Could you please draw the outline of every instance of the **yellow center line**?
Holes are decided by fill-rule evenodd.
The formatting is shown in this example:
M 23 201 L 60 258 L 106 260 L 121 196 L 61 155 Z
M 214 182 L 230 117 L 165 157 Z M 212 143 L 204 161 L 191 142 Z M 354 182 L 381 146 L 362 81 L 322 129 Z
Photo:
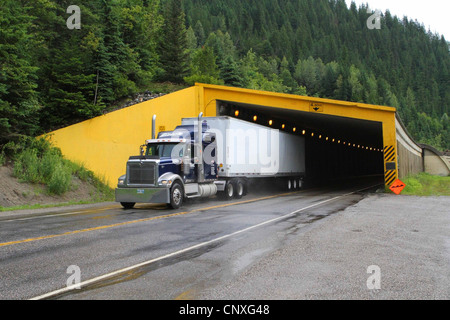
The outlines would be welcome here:
M 301 191 L 286 193 L 253 199 L 242 201 L 219 205 L 196 209 L 189 211 L 181 212 L 154 217 L 135 220 L 113 224 L 102 226 L 95 227 L 72 231 L 67 232 L 59 234 L 49 235 L 38 237 L 8 242 L 0 243 L 0 247 L 2 247 L 17 244 L 25 243 L 54 238 L 78 234 L 82 233 L 95 231 L 107 229 L 139 223 L 155 220 L 168 218 L 198 212 L 231 206 L 265 200 L 297 193 Z

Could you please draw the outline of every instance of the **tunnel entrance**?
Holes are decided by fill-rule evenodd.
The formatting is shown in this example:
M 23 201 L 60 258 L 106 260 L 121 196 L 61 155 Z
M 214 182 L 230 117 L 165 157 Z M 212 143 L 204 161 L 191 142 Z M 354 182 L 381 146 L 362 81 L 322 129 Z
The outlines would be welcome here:
M 283 131 L 304 136 L 306 144 L 305 152 L 306 164 L 306 175 L 305 179 L 306 185 L 311 186 L 321 185 L 335 181 L 343 181 L 369 176 L 378 177 L 382 184 L 384 172 L 383 139 L 383 128 L 381 122 L 372 121 L 328 115 L 318 112 L 309 112 L 225 101 L 217 101 L 217 115 L 234 117 Z

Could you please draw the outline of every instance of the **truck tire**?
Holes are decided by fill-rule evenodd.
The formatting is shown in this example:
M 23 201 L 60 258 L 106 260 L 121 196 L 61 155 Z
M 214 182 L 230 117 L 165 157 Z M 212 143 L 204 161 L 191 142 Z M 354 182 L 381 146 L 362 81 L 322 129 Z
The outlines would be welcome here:
M 231 200 L 235 195 L 235 187 L 234 183 L 230 180 L 227 180 L 224 191 L 220 193 L 220 197 L 224 200 Z
M 122 205 L 124 209 L 132 209 L 134 207 L 135 203 L 133 202 L 121 202 L 121 206 Z
M 173 209 L 177 209 L 181 207 L 183 203 L 184 195 L 183 187 L 177 182 L 175 182 L 172 186 L 170 192 L 170 207 Z
M 241 199 L 245 192 L 245 188 L 244 184 L 242 180 L 238 179 L 239 180 L 234 181 L 234 197 L 237 199 Z
M 286 182 L 286 187 L 287 191 L 292 191 L 292 186 L 293 184 L 291 179 L 287 179 Z

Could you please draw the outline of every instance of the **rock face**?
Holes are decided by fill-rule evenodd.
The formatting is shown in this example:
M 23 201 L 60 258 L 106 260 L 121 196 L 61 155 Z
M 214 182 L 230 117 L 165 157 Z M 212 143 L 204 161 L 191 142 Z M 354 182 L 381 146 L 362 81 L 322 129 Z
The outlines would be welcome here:
M 165 95 L 165 93 L 153 93 L 147 90 L 146 92 L 136 94 L 133 98 L 132 96 L 132 100 L 124 104 L 122 107 L 123 108 L 127 107 L 140 103 L 157 98 Z

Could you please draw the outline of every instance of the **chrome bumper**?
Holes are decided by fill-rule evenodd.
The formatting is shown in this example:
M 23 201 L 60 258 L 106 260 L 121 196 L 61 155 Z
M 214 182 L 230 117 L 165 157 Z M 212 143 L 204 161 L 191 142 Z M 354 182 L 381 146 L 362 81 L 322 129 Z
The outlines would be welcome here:
M 146 203 L 170 203 L 170 196 L 168 188 L 115 188 L 115 202 L 123 202 Z

